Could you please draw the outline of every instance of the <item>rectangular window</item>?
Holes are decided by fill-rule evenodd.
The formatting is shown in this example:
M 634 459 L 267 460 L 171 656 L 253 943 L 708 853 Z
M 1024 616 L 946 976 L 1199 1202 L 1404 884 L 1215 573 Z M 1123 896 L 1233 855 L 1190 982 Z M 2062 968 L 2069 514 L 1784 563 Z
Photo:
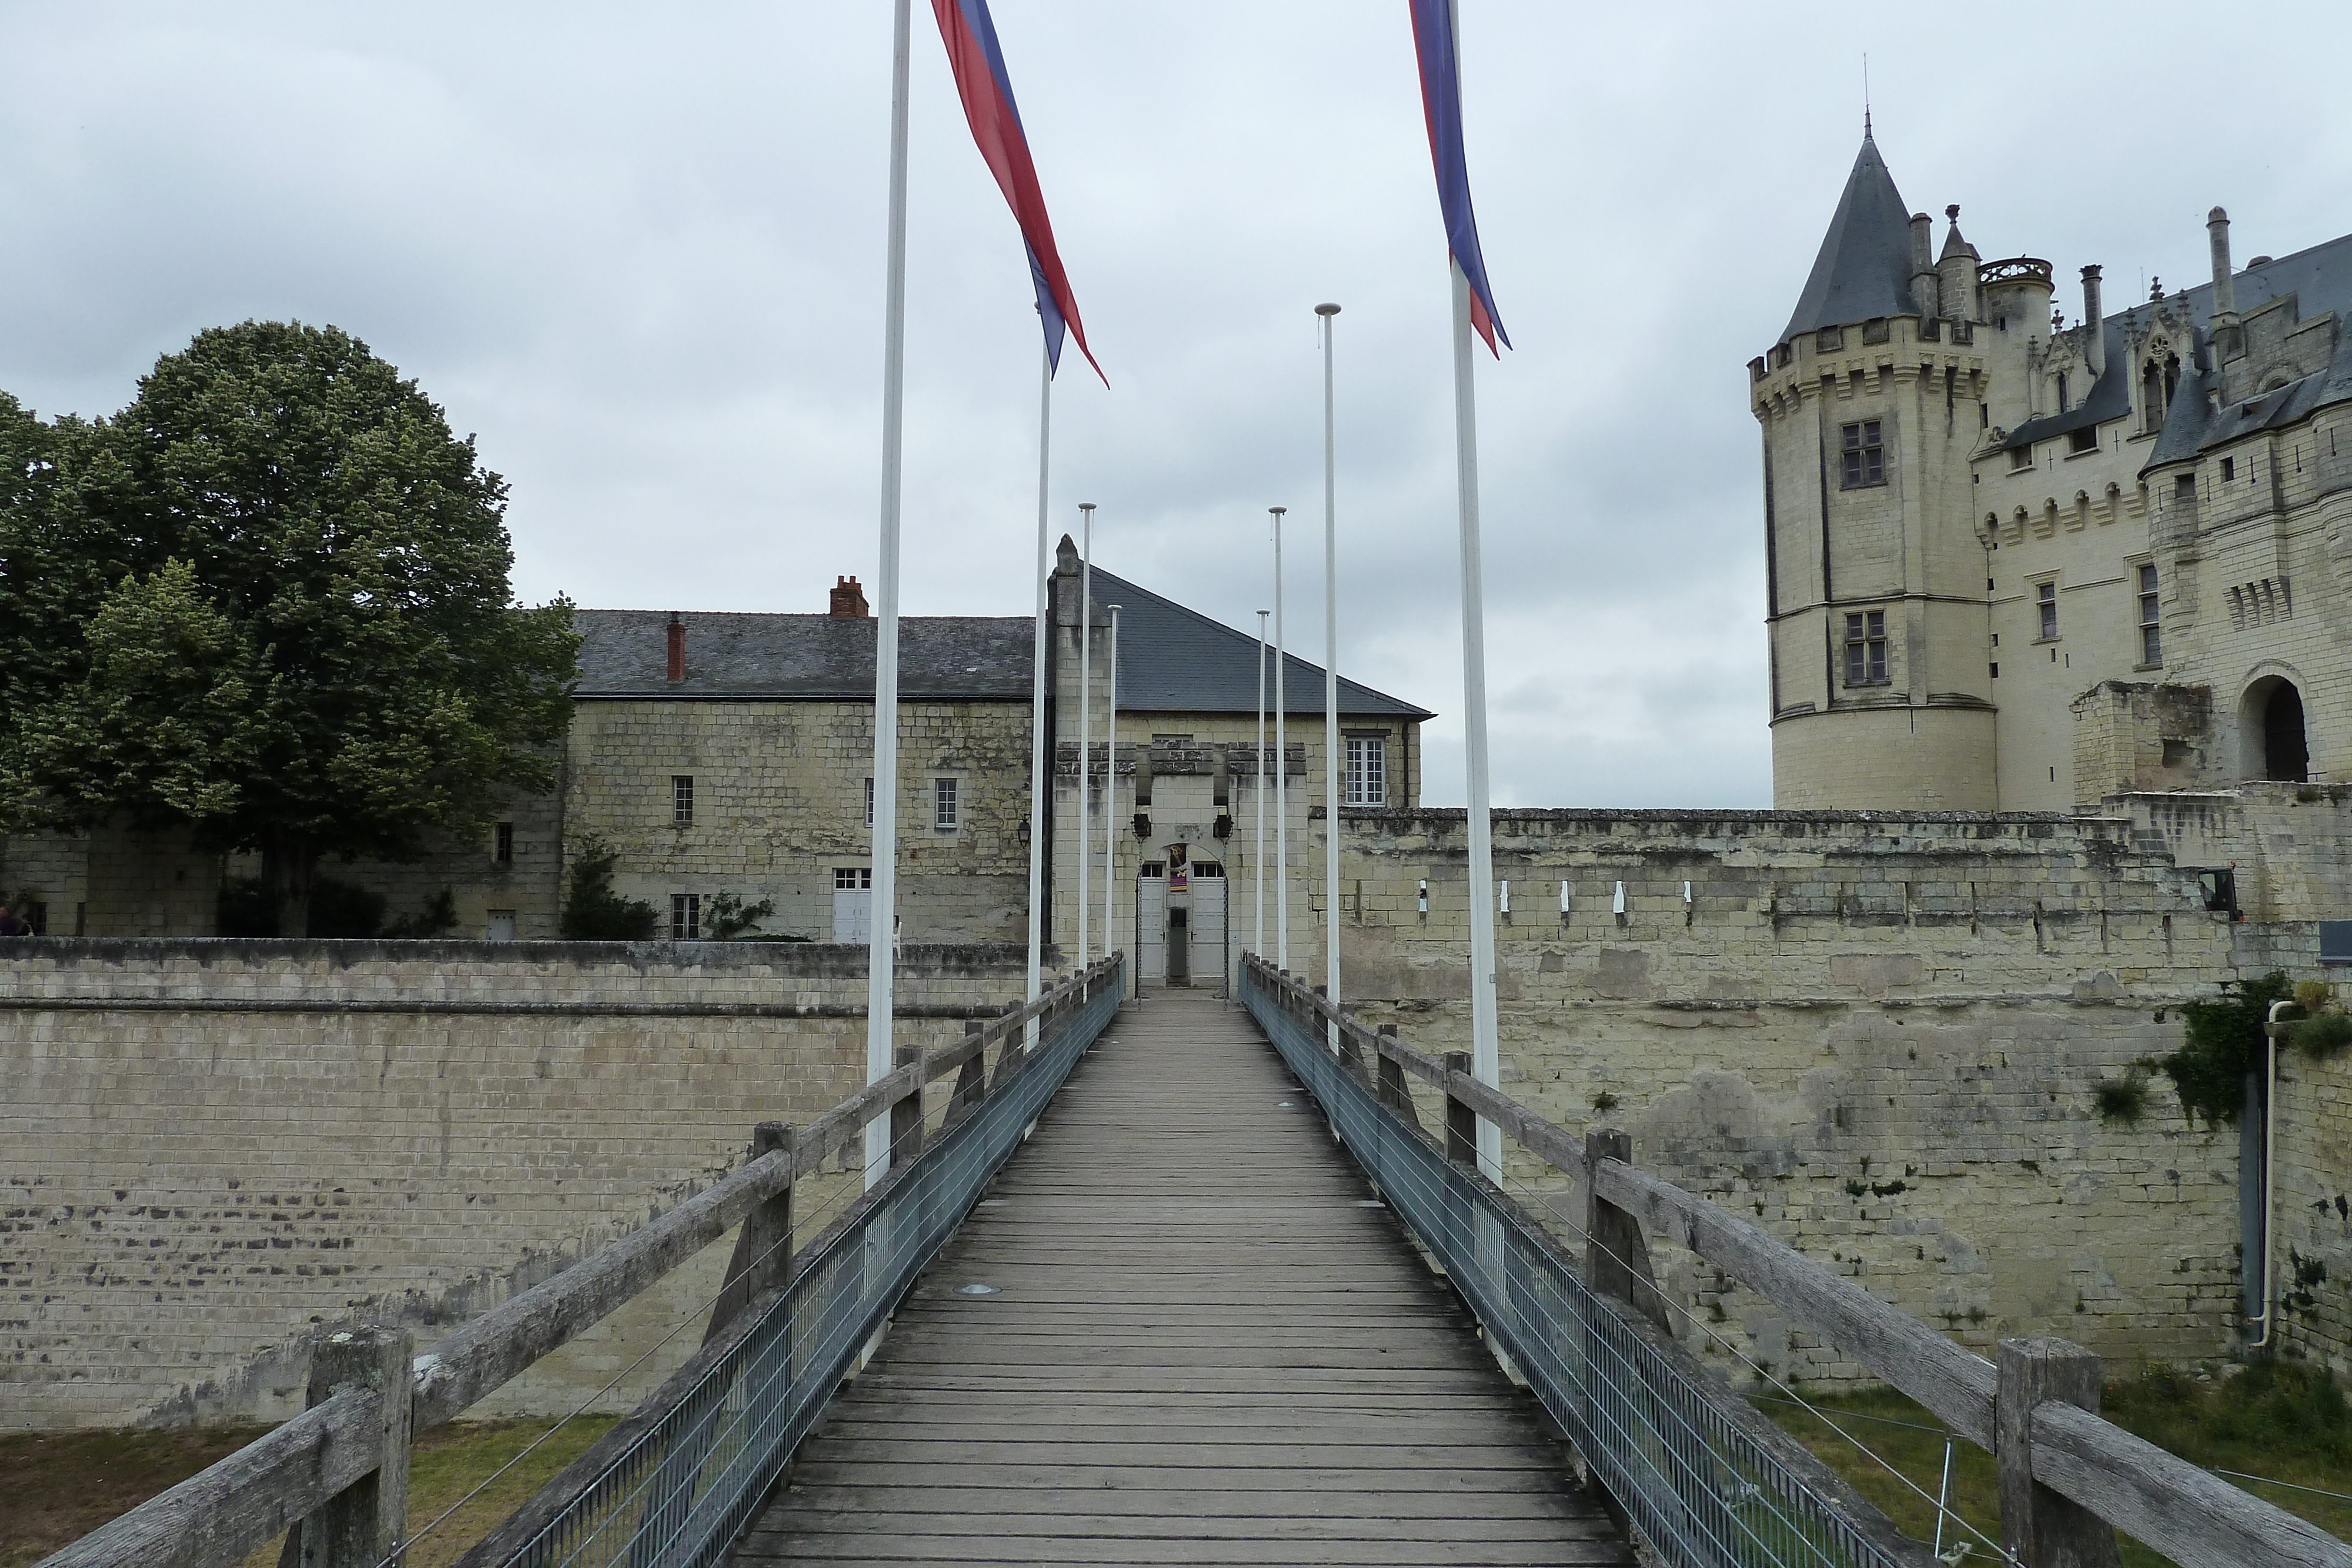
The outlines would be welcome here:
M 864 779 L 864 807 L 866 826 L 870 829 L 874 824 L 875 800 L 874 780 L 870 778 Z
M 1884 457 L 1881 421 L 1865 421 L 1843 426 L 1843 487 L 1849 488 L 1885 484 Z
M 700 940 L 700 895 L 692 894 L 673 894 L 670 900 L 671 913 L 671 939 L 675 941 Z
M 1346 804 L 1356 806 L 1382 806 L 1387 803 L 1385 776 L 1385 737 L 1349 737 L 1346 741 Z
M 958 780 L 942 777 L 934 780 L 934 812 L 935 829 L 941 831 L 953 831 L 959 826 Z
M 1835 352 L 1843 350 L 1843 329 L 1839 327 L 1831 327 L 1819 329 L 1816 334 L 1816 352 Z
M 2011 472 L 2032 467 L 2034 459 L 2031 443 L 2014 449 L 2010 453 Z
M 2059 636 L 2058 625 L 2057 586 L 2053 581 L 2046 581 L 2036 585 L 2036 599 L 2038 610 L 2039 639 L 2053 640 Z
M 2139 622 L 2142 663 L 2152 665 L 2161 664 L 2160 613 L 2159 582 L 2158 570 L 2151 562 L 2137 567 Z
M 2223 457 L 2221 461 L 2221 478 L 2224 481 L 2234 480 L 2234 457 Z
M 870 867 L 839 867 L 835 870 L 835 890 L 839 891 L 870 891 L 872 886 L 872 872 Z
M 1224 868 L 1221 862 L 1211 861 L 1195 861 L 1192 867 L 1194 876 L 1205 879 L 1222 879 L 1224 875 Z
M 2097 450 L 2099 445 L 2098 432 L 2095 426 L 2081 428 L 2070 434 L 2070 449 L 2072 453 L 2078 454 L 2092 452 Z
M 1163 880 L 1167 874 L 1167 866 L 1165 862 L 1149 861 L 1141 862 L 1139 871 L 1139 876 L 1145 880 Z
M 510 864 L 514 857 L 513 824 L 509 822 L 497 823 L 494 830 L 494 862 L 500 864 Z
M 673 776 L 673 821 L 675 825 L 688 825 L 693 822 L 695 804 L 694 779 L 690 776 Z
M 1887 319 L 1880 318 L 1868 319 L 1864 323 L 1862 340 L 1864 345 L 1887 343 L 1891 338 L 1891 326 Z
M 1853 686 L 1887 683 L 1888 677 L 1884 612 L 1853 613 L 1846 616 L 1846 685 Z
M 2069 381 L 2066 373 L 2061 371 L 2056 378 L 2056 386 L 2058 412 L 2063 413 L 2069 410 Z

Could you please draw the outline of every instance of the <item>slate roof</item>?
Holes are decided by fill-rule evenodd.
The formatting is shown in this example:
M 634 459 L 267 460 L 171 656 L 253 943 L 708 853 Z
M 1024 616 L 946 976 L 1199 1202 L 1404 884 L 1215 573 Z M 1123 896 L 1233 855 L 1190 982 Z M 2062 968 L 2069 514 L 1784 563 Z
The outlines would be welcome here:
M 687 678 L 675 684 L 666 679 L 668 611 L 576 610 L 573 625 L 582 634 L 580 697 L 873 699 L 877 621 L 812 614 L 684 612 Z M 1029 702 L 1032 693 L 1034 619 L 1030 617 L 907 617 L 900 620 L 900 692 L 904 698 Z
M 1919 312 L 1910 288 L 1913 271 L 1909 214 L 1868 131 L 1795 311 L 1779 340 L 1783 343 L 1822 328 Z
M 2294 293 L 2302 320 L 2334 312 L 2346 319 L 2333 362 L 2324 371 L 2263 399 L 2250 416 L 2243 402 L 2209 410 L 2207 394 L 2214 381 L 2210 340 L 2212 290 L 2210 281 L 2167 298 L 2179 309 L 2184 302 L 2196 339 L 2168 412 L 2167 422 L 2142 472 L 2166 464 L 2191 460 L 2202 448 L 2260 430 L 2298 422 L 2320 406 L 2352 400 L 2352 235 L 2346 235 L 2235 274 L 2234 289 L 2241 317 L 2268 302 Z M 2106 359 L 2103 374 L 2074 409 L 2024 423 L 2007 433 L 2001 446 L 2008 451 L 2088 426 L 2129 416 L 2133 367 L 2126 326 L 2145 306 L 2135 306 L 2105 317 L 2102 324 Z
M 1257 702 L 1257 643 L 1255 632 L 1243 632 L 1097 568 L 1092 573 L 1092 604 L 1098 619 L 1109 603 L 1121 605 L 1118 704 L 1122 711 L 1156 712 L 1255 713 Z M 1283 674 L 1285 711 L 1294 716 L 1323 713 L 1324 670 L 1286 653 Z M 1339 706 L 1343 716 L 1429 718 L 1432 713 L 1341 676 Z M 1267 703 L 1273 706 L 1272 663 L 1268 662 Z M 1062 579 L 1058 586 L 1074 594 L 1075 584 Z

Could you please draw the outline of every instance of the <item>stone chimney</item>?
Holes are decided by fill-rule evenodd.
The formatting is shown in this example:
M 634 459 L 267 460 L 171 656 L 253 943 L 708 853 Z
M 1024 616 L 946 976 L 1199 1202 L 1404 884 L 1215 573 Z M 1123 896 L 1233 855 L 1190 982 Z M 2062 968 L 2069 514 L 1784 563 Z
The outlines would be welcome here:
M 858 580 L 853 576 L 837 578 L 837 583 L 831 591 L 829 614 L 835 618 L 856 619 L 870 619 L 870 610 Z
M 1915 213 L 1909 220 L 1912 238 L 1912 291 L 1914 302 L 1924 320 L 1938 317 L 1938 279 L 1935 268 L 1932 247 L 1932 219 L 1927 213 Z
M 682 682 L 686 677 L 685 627 L 677 612 L 673 612 L 667 626 L 667 680 L 672 683 Z
M 2084 328 L 2086 334 L 2085 357 L 2094 382 L 2105 372 L 2104 328 L 2102 311 L 2102 267 L 2095 264 L 2084 267 L 2081 270 L 2084 303 Z
M 2210 210 L 2207 223 L 2211 260 L 2212 278 L 2211 315 L 2217 319 L 2236 315 L 2229 230 L 2230 220 L 2224 209 L 2218 205 Z

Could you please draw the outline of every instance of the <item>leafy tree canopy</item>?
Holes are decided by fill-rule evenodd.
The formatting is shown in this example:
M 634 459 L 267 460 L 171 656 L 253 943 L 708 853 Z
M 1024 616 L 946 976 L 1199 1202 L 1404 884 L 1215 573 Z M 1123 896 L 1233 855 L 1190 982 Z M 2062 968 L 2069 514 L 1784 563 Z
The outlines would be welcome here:
M 347 332 L 286 322 L 209 329 L 155 366 L 131 405 L 112 421 L 43 423 L 0 399 L 0 764 L 14 826 L 190 825 L 207 846 L 260 852 L 283 931 L 309 930 L 309 892 L 321 856 L 414 859 L 429 831 L 482 832 L 509 792 L 553 787 L 553 746 L 568 724 L 578 642 L 564 601 L 529 610 L 512 603 L 504 485 L 417 388 Z

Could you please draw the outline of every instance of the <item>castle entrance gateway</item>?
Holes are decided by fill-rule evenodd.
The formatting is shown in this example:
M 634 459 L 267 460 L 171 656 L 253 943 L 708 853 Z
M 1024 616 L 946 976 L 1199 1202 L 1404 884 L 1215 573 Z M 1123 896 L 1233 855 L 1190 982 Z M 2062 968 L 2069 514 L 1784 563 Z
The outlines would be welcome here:
M 1136 951 L 1140 982 L 1173 987 L 1225 984 L 1228 938 L 1226 882 L 1221 862 L 1194 859 L 1191 846 L 1181 841 L 1164 846 L 1140 864 L 1137 880 Z

